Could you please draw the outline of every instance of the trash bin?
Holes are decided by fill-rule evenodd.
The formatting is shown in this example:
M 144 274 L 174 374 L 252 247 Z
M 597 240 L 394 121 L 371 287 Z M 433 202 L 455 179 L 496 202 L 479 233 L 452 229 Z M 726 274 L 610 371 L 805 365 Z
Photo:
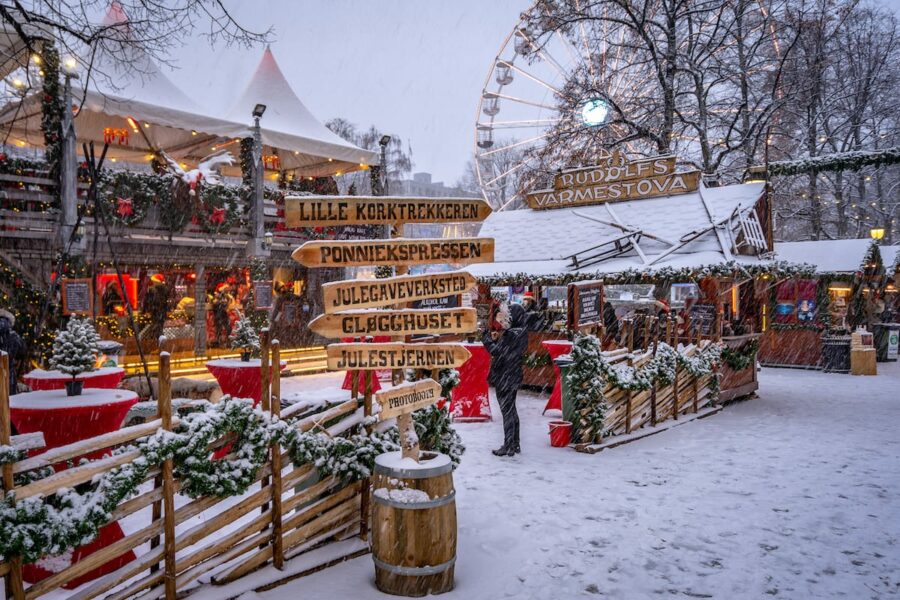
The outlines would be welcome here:
M 113 340 L 101 340 L 97 345 L 99 353 L 105 356 L 104 363 L 99 366 L 118 366 L 120 361 L 122 350 L 124 346 L 120 343 Z
M 562 420 L 574 423 L 574 410 L 570 398 L 570 392 L 567 375 L 569 367 L 575 362 L 567 355 L 554 359 L 554 362 L 560 370 L 561 396 Z
M 823 346 L 822 351 L 822 367 L 824 372 L 849 373 L 850 369 L 850 360 L 851 336 L 822 336 L 822 342 Z
M 874 346 L 876 350 L 876 360 L 880 362 L 897 361 L 898 357 L 898 345 L 900 345 L 900 323 L 878 323 L 873 326 L 874 342 Z

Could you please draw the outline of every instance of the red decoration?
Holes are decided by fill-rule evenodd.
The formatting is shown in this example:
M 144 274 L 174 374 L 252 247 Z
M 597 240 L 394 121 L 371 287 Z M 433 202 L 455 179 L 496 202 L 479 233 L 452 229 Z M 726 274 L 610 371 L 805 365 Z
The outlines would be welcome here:
M 134 216 L 133 199 L 131 198 L 126 198 L 119 197 L 117 200 L 117 214 L 122 217 Z
M 0 152 L 0 161 L 6 161 L 8 157 L 8 155 L 4 152 Z
M 211 215 L 209 219 L 211 223 L 222 225 L 225 221 L 225 208 L 214 208 Z

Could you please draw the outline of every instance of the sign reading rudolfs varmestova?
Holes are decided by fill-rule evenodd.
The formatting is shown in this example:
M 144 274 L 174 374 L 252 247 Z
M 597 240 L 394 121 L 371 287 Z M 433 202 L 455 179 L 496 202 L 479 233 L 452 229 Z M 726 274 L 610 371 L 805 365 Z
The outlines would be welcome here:
M 470 357 L 470 353 L 463 345 L 448 343 L 421 344 L 387 343 L 372 344 L 366 343 L 340 343 L 327 345 L 327 369 L 332 370 L 371 370 L 417 368 L 454 368 L 462 365 Z
M 467 264 L 493 262 L 494 258 L 494 240 L 490 238 L 472 238 L 470 239 L 417 239 L 338 241 L 314 241 L 306 242 L 292 253 L 293 259 L 307 267 L 385 266 L 445 263 Z
M 615 151 L 604 164 L 588 168 L 565 171 L 555 177 L 554 188 L 534 191 L 526 195 L 526 200 L 531 209 L 551 209 L 681 194 L 697 190 L 700 178 L 700 171 L 674 172 L 675 158 L 670 156 L 628 161 L 623 153 Z
M 464 334 L 476 331 L 476 311 L 472 308 L 454 308 L 449 309 L 350 311 L 319 316 L 309 324 L 309 328 L 319 335 L 329 338 L 349 337 L 367 335 L 387 335 L 396 337 L 410 335 L 421 335 Z
M 335 225 L 369 224 L 434 223 L 475 222 L 484 221 L 491 213 L 491 208 L 484 200 L 469 198 L 424 198 L 357 196 L 300 196 L 285 198 L 285 219 L 287 227 L 313 227 Z
M 441 386 L 431 378 L 419 381 L 403 384 L 376 394 L 376 399 L 381 408 L 378 416 L 381 421 L 404 414 L 407 414 L 436 403 L 441 397 Z

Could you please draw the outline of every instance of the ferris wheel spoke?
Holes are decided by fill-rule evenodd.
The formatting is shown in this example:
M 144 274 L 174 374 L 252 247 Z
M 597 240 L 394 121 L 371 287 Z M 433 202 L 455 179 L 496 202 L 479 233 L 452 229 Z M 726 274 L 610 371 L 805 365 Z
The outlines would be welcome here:
M 509 129 L 522 128 L 531 128 L 551 126 L 561 121 L 561 118 L 550 118 L 546 119 L 519 120 L 501 121 L 494 121 L 491 123 L 479 123 L 476 125 L 480 128 Z
M 524 167 L 528 164 L 527 161 L 522 161 L 490 180 L 486 181 L 483 185 L 492 185 L 501 179 L 507 176 Z
M 584 20 L 579 23 L 579 33 L 584 50 L 583 58 L 587 63 L 588 71 L 593 84 L 597 85 L 597 78 L 594 72 L 593 63 L 591 57 L 584 26 Z M 576 10 L 581 11 L 580 0 L 575 1 Z
M 511 62 L 502 61 L 513 70 L 534 82 L 544 87 L 558 96 L 565 98 L 566 94 L 556 87 L 534 75 L 524 70 Z
M 513 148 L 532 143 L 545 138 L 549 136 L 552 133 L 548 131 L 540 135 L 523 140 L 521 140 L 511 144 L 493 149 L 478 156 L 485 157 L 505 150 Z
M 500 92 L 491 93 L 492 96 L 509 100 L 515 102 L 528 105 L 533 106 L 540 108 L 544 108 L 552 111 L 556 111 L 557 107 L 548 105 L 538 102 L 536 102 L 508 95 L 499 93 Z

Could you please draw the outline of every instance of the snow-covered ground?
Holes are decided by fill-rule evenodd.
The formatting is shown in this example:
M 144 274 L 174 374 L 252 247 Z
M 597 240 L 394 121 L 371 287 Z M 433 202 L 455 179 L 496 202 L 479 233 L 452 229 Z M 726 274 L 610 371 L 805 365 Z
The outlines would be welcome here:
M 493 423 L 456 425 L 469 449 L 455 475 L 460 533 L 455 590 L 442 598 L 653 598 L 666 596 L 712 598 L 879 598 L 900 595 L 900 364 L 879 364 L 880 376 L 866 378 L 806 371 L 763 369 L 759 398 L 730 406 L 717 415 L 594 456 L 548 447 L 547 417 L 540 415 L 546 396 L 519 394 L 523 453 L 513 458 L 495 458 L 489 451 L 501 441 L 500 413 L 492 397 Z M 264 593 L 246 593 L 243 598 L 283 599 L 390 598 L 374 589 L 372 557 L 364 556 Z M 300 398 L 306 390 L 340 385 L 335 374 L 285 380 L 286 392 Z

